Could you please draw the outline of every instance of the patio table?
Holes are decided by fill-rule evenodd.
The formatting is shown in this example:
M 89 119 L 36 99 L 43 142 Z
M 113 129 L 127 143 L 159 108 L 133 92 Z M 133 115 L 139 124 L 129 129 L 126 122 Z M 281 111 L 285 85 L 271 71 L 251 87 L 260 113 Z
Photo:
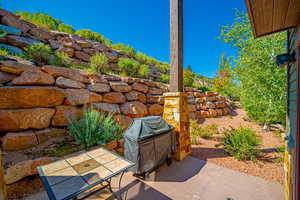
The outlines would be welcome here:
M 124 173 L 135 164 L 114 153 L 103 148 L 99 148 L 78 155 L 61 160 L 48 164 L 37 167 L 38 172 L 43 183 L 50 200 L 58 200 L 77 199 L 78 195 L 104 182 L 109 183 L 103 188 L 108 187 L 113 194 L 111 187 L 111 178 L 116 176 L 122 174 L 119 181 L 119 187 Z

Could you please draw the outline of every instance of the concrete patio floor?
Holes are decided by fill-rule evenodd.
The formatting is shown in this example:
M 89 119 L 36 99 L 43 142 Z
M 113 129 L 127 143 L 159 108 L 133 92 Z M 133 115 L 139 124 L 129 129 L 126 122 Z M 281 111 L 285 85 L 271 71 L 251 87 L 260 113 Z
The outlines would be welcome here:
M 113 179 L 112 185 L 117 195 L 122 196 L 124 200 L 127 193 L 127 199 L 144 200 L 167 200 L 171 199 L 182 200 L 280 200 L 284 199 L 283 186 L 277 183 L 268 182 L 260 178 L 238 172 L 201 160 L 191 157 L 189 157 L 181 162 L 175 162 L 169 167 L 165 165 L 160 168 L 155 172 L 153 172 L 148 181 L 143 181 L 134 177 L 129 173 L 125 174 L 122 180 L 121 190 L 118 191 L 118 177 Z M 108 190 L 103 190 L 105 191 L 95 193 L 84 199 L 88 200 L 116 199 L 109 194 Z M 28 200 L 48 200 L 47 195 L 43 192 L 25 199 Z

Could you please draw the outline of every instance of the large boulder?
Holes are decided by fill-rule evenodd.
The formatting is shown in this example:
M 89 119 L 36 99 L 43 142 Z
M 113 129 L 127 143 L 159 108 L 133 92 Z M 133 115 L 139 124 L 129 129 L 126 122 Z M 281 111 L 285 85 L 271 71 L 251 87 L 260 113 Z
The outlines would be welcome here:
M 52 120 L 52 126 L 66 126 L 68 125 L 71 118 L 79 119 L 82 115 L 83 114 L 83 110 L 82 108 L 78 108 L 74 106 L 73 106 L 61 105 L 63 106 L 58 106 L 55 108 L 55 112 L 54 116 Z
M 46 73 L 38 70 L 34 71 L 26 71 L 21 74 L 21 76 L 14 78 L 10 85 L 53 85 L 55 81 L 53 77 Z
M 42 27 L 34 27 L 30 29 L 29 33 L 34 36 L 33 37 L 33 38 L 38 40 L 41 41 L 39 40 L 47 41 L 51 39 L 53 39 L 53 37 L 51 33 L 46 29 Z
M 37 169 L 38 166 L 47 164 L 57 160 L 56 158 L 44 157 L 42 158 L 40 158 L 32 160 L 28 160 L 20 162 L 12 166 L 5 170 L 4 180 L 5 184 L 12 184 L 20 180 L 25 177 L 34 175 L 38 174 Z
M 124 115 L 118 114 L 119 115 L 115 115 L 114 118 L 124 130 L 127 129 L 132 122 L 133 120 L 132 118 Z
M 16 151 L 28 149 L 38 145 L 38 141 L 36 136 L 33 131 L 27 131 L 23 132 L 10 132 L 1 138 L 2 143 L 2 147 L 4 151 Z
M 120 113 L 120 109 L 118 104 L 102 103 L 93 103 L 91 104 L 93 108 L 99 111 L 109 113 Z
M 60 89 L 53 87 L 45 87 L 31 86 L 27 87 L 19 86 L 15 86 L 13 87 L 0 87 L 0 108 L 21 108 L 44 107 L 51 107 L 59 105 L 61 105 L 65 97 L 65 95 L 62 89 Z
M 57 51 L 65 54 L 69 56 L 69 57 L 73 57 L 74 55 L 74 49 L 72 48 L 61 46 L 60 46 Z
M 55 77 L 55 78 L 60 76 L 71 79 L 77 81 L 87 83 L 89 83 L 89 78 L 82 74 L 86 73 L 85 72 L 81 70 L 77 69 L 68 68 L 52 66 L 51 65 L 47 65 L 42 67 L 42 70 Z
M 117 82 L 110 82 L 110 86 L 112 89 L 113 90 L 117 92 L 128 92 L 132 90 L 132 87 L 125 82 L 119 81 Z
M 118 103 L 124 103 L 126 101 L 126 97 L 120 92 L 110 92 L 103 95 L 103 101 L 109 103 L 117 104 Z
M 146 103 L 146 98 L 145 94 L 144 94 L 140 92 L 134 91 L 134 90 L 130 92 L 125 95 L 128 101 L 139 101 L 143 103 Z
M 147 85 L 138 83 L 134 83 L 133 86 L 132 84 L 133 90 L 135 90 L 139 92 L 147 93 L 149 89 L 149 87 Z
M 65 136 L 67 134 L 67 130 L 66 129 L 54 128 L 46 128 L 48 129 L 39 130 L 34 132 L 37 138 L 39 144 L 41 144 L 48 141 L 50 139 L 62 136 Z
M 5 83 L 10 81 L 14 79 L 15 77 L 16 76 L 8 73 L 2 72 L 0 70 L 0 83 Z
M 143 103 L 135 101 L 131 102 L 127 102 L 121 105 L 121 112 L 124 114 L 133 118 L 137 118 L 146 116 L 148 113 L 147 108 Z
M 23 32 L 28 32 L 31 28 L 29 24 L 19 19 L 18 16 L 15 15 L 11 13 L 7 13 L 6 15 L 1 18 L 1 23 L 8 26 L 16 28 L 22 31 Z
M 149 115 L 162 115 L 164 108 L 164 107 L 158 104 L 153 104 L 148 107 Z
M 65 90 L 66 98 L 64 104 L 67 105 L 80 105 L 87 104 L 93 102 L 101 102 L 102 100 L 102 96 L 93 92 L 88 91 L 90 90 L 84 89 L 67 89 Z
M 90 61 L 90 55 L 86 53 L 85 53 L 82 51 L 75 51 L 75 57 L 80 59 L 81 60 L 88 62 Z
M 24 48 L 28 46 L 35 44 L 33 43 L 38 43 L 38 41 L 25 37 L 23 37 L 15 35 L 9 35 L 5 37 L 6 40 L 9 45 L 10 43 L 10 45 L 18 47 L 23 49 Z
M 150 87 L 148 93 L 154 95 L 162 95 L 163 94 L 163 90 L 158 88 L 152 87 Z
M 164 105 L 164 98 L 163 96 L 155 95 L 148 94 L 146 95 L 147 101 L 147 103 L 157 103 L 162 105 L 163 103 Z
M 110 90 L 110 86 L 106 84 L 99 83 L 96 83 L 92 84 L 88 85 L 88 86 L 87 88 L 91 91 L 100 93 L 109 92 Z
M 101 76 L 103 77 L 102 78 L 107 80 L 108 81 L 121 81 L 121 78 L 118 76 L 106 74 Z
M 58 77 L 56 80 L 55 85 L 61 88 L 67 88 L 78 89 L 85 88 L 85 84 L 81 83 L 81 82 L 66 78 L 62 77 Z
M 24 64 L 14 61 L 1 61 L 0 64 L 0 71 L 7 72 L 12 74 L 16 74 L 18 75 L 24 72 L 25 71 L 34 71 L 39 70 L 39 68 L 33 65 Z
M 93 43 L 85 40 L 77 40 L 76 43 L 82 48 L 89 48 L 93 46 Z
M 34 108 L 32 109 L 4 109 L 0 110 L 0 130 L 3 131 L 17 131 L 29 129 L 40 129 L 49 127 L 52 118 L 54 114 L 54 109 L 48 108 Z

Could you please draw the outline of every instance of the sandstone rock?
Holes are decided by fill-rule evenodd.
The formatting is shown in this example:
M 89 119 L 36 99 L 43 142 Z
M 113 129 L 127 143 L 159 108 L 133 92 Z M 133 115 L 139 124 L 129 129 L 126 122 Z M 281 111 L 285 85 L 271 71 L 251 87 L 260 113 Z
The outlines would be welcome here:
M 199 111 L 199 113 L 198 117 L 201 118 L 206 118 L 210 116 L 208 111 Z
M 64 104 L 69 105 L 81 105 L 93 102 L 101 102 L 102 100 L 102 96 L 98 94 L 88 91 L 90 90 L 84 89 L 67 89 L 65 90 L 66 98 Z
M 41 158 L 40 158 L 32 160 L 28 160 L 20 162 L 13 166 L 5 170 L 4 181 L 7 184 L 12 184 L 20 180 L 25 177 L 34 175 L 38 174 L 37 169 L 36 169 L 38 166 L 47 164 L 52 162 L 56 160 L 55 158 L 45 157 Z
M 90 83 L 94 84 L 95 83 L 108 83 L 108 82 L 107 80 L 102 78 L 98 73 L 89 73 L 91 74 L 87 75 Z
M 14 35 L 9 35 L 5 37 L 8 43 L 12 45 L 20 48 L 24 48 L 28 46 L 35 44 L 33 43 L 38 43 L 38 41 L 28 38 Z
M 74 55 L 74 49 L 72 48 L 62 46 L 60 47 L 59 47 L 57 51 L 65 54 L 69 56 L 69 57 L 73 57 Z
M 75 51 L 75 57 L 76 57 L 84 61 L 89 62 L 90 60 L 90 55 L 88 55 L 88 54 L 81 51 Z
M 196 120 L 197 118 L 196 112 L 189 112 L 189 119 L 192 120 Z
M 163 94 L 163 90 L 158 88 L 150 87 L 148 92 L 149 94 L 158 95 L 162 95 Z
M 55 82 L 56 86 L 57 86 L 61 88 L 71 88 L 76 89 L 85 88 L 85 84 L 84 84 L 80 82 L 76 81 L 66 78 L 62 77 L 58 77 Z
M 109 49 L 106 45 L 99 43 L 95 43 L 93 46 L 93 48 L 97 50 L 97 51 L 104 52 L 109 50 Z
M 132 118 L 124 115 L 118 114 L 120 115 L 115 115 L 114 118 L 120 125 L 125 131 L 131 124 L 133 120 Z
M 28 24 L 21 20 L 19 20 L 17 16 L 11 13 L 9 13 L 7 14 L 1 18 L 1 22 L 2 24 L 16 28 L 22 31 L 23 32 L 28 32 L 31 28 Z
M 38 144 L 41 144 L 48 141 L 49 139 L 57 137 L 63 136 L 67 134 L 67 130 L 66 129 L 52 128 L 47 128 L 49 129 L 45 129 L 37 131 L 34 132 L 38 141 Z
M 197 103 L 196 98 L 188 98 L 187 101 L 189 104 L 196 104 Z
M 93 44 L 92 43 L 85 40 L 77 40 L 76 43 L 82 48 L 89 48 L 93 46 Z
M 196 98 L 196 103 L 203 103 L 205 100 L 206 99 L 202 97 L 200 98 Z
M 157 103 L 162 105 L 163 103 L 164 105 L 164 97 L 162 96 L 156 95 L 152 95 L 148 94 L 146 95 L 147 101 L 147 103 Z
M 199 98 L 200 97 L 204 97 L 204 93 L 200 92 L 195 92 L 193 93 L 194 97 Z
M 133 118 L 137 118 L 146 116 L 148 113 L 147 108 L 143 103 L 135 101 L 131 102 L 127 102 L 123 104 L 122 105 L 120 108 L 122 113 Z
M 149 111 L 149 115 L 162 115 L 164 109 L 163 106 L 162 106 L 158 104 L 153 104 L 149 106 L 148 111 Z
M 74 118 L 78 119 L 82 116 L 83 112 L 84 111 L 80 108 L 79 108 L 72 106 L 67 106 L 64 105 L 60 106 L 56 106 L 55 111 L 54 118 L 53 116 L 52 122 L 52 126 L 66 126 L 69 124 L 69 120 L 72 118 Z
M 13 61 L 1 61 L 0 64 L 0 71 L 6 72 L 19 75 L 25 71 L 34 71 L 39 70 L 39 68 L 33 65 L 24 64 Z
M 208 96 L 203 98 L 205 99 L 203 100 L 208 101 L 216 101 L 216 97 L 214 96 Z
M 149 89 L 147 85 L 142 84 L 138 83 L 135 83 L 132 85 L 133 89 L 134 90 L 145 93 L 147 93 Z
M 110 86 L 106 84 L 98 83 L 93 84 L 88 85 L 88 87 L 87 87 L 90 91 L 102 93 L 105 92 L 109 92 L 110 90 Z
M 115 113 L 120 113 L 120 109 L 118 104 L 102 103 L 93 103 L 91 104 L 93 108 L 97 110 L 102 112 Z
M 35 28 L 31 28 L 29 32 L 30 34 L 34 36 L 34 38 L 39 39 L 37 40 L 41 40 L 48 41 L 50 39 L 52 39 L 52 36 L 50 32 L 44 28 L 40 27 L 33 27 Z
M 24 130 L 32 128 L 34 129 L 38 129 L 47 128 L 50 124 L 52 116 L 53 118 L 54 113 L 54 109 L 46 108 L 34 108 L 32 109 L 4 109 L 0 110 L 0 130 L 3 131 L 17 131 Z
M 207 102 L 206 101 L 205 106 L 210 109 L 214 109 L 215 108 L 215 104 L 211 102 Z
M 113 75 L 102 75 L 102 78 L 107 80 L 110 81 L 121 81 L 121 78 L 117 76 Z
M 121 77 L 121 80 L 129 84 L 131 84 L 135 83 L 135 79 L 137 78 L 127 77 Z
M 194 90 L 194 88 L 190 87 L 184 87 L 184 91 L 187 92 L 193 92 Z
M 191 112 L 195 112 L 197 110 L 195 105 L 193 105 L 189 104 L 188 107 L 188 111 Z
M 87 83 L 89 82 L 89 79 L 81 73 L 83 73 L 83 71 L 82 70 L 74 69 L 71 68 L 57 67 L 49 65 L 47 65 L 42 67 L 42 70 L 55 77 L 59 77 L 60 76 L 71 79 L 73 80 L 82 82 Z
M 217 115 L 217 114 L 216 110 L 212 109 L 209 109 L 210 118 L 211 117 L 216 117 Z
M 216 102 L 215 104 L 217 108 L 224 108 L 225 107 L 225 103 L 223 102 Z
M 59 49 L 61 47 L 63 47 L 61 46 L 63 45 L 55 40 L 51 40 L 50 38 L 49 42 L 50 46 L 53 50 Z
M 217 116 L 222 116 L 223 115 L 223 111 L 224 110 L 220 109 L 215 110 L 217 111 Z
M 132 87 L 126 83 L 121 81 L 117 81 L 119 82 L 111 82 L 109 83 L 112 90 L 114 90 L 116 92 L 130 92 L 132 89 Z
M 132 91 L 128 93 L 126 93 L 125 97 L 126 95 L 127 100 L 132 101 L 139 101 L 143 103 L 146 103 L 146 99 L 147 101 L 145 94 L 144 94 L 140 92 Z
M 69 37 L 65 37 L 65 39 L 64 37 L 62 41 L 61 41 L 65 47 L 71 48 L 76 50 L 76 51 L 80 52 L 81 48 L 80 46 L 73 41 Z
M 209 97 L 212 96 L 217 96 L 218 94 L 218 93 L 210 91 L 206 91 L 205 94 L 205 96 Z
M 38 70 L 34 71 L 26 71 L 21 74 L 21 76 L 14 78 L 10 85 L 53 85 L 55 81 L 53 77 L 48 74 Z
M 116 52 L 112 51 L 113 52 L 104 52 L 107 57 L 109 62 L 116 63 L 118 60 L 118 54 Z
M 0 83 L 5 83 L 10 81 L 15 78 L 15 75 L 10 74 L 3 72 L 0 71 Z
M 38 142 L 36 137 L 33 131 L 28 131 L 24 132 L 10 132 L 3 136 L 1 140 L 2 142 L 2 147 L 4 151 L 17 151 L 27 149 L 35 146 L 38 145 Z
M 109 103 L 124 103 L 126 100 L 125 96 L 120 92 L 110 92 L 103 95 L 103 101 Z
M 91 56 L 95 55 L 97 52 L 95 49 L 89 48 L 85 48 L 84 47 L 83 52 L 89 54 Z
M 190 98 L 194 98 L 194 92 L 185 92 L 187 93 L 187 97 Z
M 65 96 L 63 90 L 53 87 L 43 87 L 33 86 L 25 87 L 19 86 L 15 86 L 13 87 L 1 87 L 0 90 L 0 108 L 21 108 L 44 107 L 51 107 L 56 106 L 62 104 L 62 102 Z

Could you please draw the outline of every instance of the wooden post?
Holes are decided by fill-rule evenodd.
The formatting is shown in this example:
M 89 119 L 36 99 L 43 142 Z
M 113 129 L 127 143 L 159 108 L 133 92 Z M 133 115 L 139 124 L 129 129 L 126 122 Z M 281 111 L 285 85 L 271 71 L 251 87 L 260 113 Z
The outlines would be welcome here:
M 7 198 L 6 190 L 4 180 L 4 176 L 3 161 L 2 151 L 0 147 L 0 200 L 6 200 Z
M 170 65 L 171 69 L 170 70 L 170 92 L 183 92 L 183 0 L 170 0 Z

